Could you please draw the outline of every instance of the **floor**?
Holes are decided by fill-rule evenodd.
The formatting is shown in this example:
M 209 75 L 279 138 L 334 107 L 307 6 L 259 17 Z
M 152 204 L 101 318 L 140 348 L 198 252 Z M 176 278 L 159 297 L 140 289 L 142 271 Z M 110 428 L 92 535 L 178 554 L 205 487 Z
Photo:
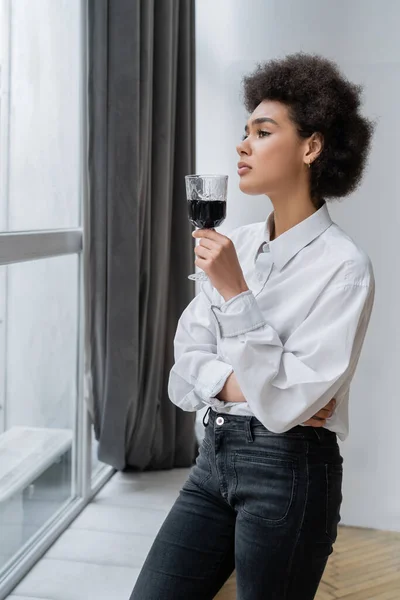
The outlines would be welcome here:
M 141 566 L 157 532 L 187 477 L 189 468 L 164 471 L 139 473 L 116 473 L 95 498 L 7 598 L 10 600 L 128 600 Z
M 400 533 L 381 531 L 364 528 L 340 526 L 333 553 L 330 557 L 317 593 L 315 600 L 400 600 Z M 235 583 L 235 574 L 234 572 L 214 600 L 236 600 Z
M 18 586 L 8 598 L 14 600 L 127 600 L 146 555 L 158 530 L 179 492 L 180 487 L 186 479 L 189 469 L 174 469 L 173 471 L 136 473 L 117 473 Z M 315 600 L 400 600 L 400 533 L 395 533 L 341 526 L 337 540 Z M 215 600 L 236 600 L 234 572 Z

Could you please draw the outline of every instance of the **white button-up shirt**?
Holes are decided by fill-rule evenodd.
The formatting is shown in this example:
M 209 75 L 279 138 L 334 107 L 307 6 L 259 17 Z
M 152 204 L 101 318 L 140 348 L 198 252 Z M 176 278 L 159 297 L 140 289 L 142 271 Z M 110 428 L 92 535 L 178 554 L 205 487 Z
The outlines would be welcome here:
M 368 255 L 332 220 L 325 204 L 309 217 L 271 241 L 274 217 L 272 211 L 266 220 L 234 229 L 228 236 L 233 241 L 246 282 L 249 289 L 226 302 L 209 281 L 203 282 L 200 291 L 183 312 L 179 320 L 174 340 L 174 364 L 169 374 L 168 393 L 172 402 L 186 411 L 196 411 L 208 404 L 217 412 L 241 415 L 254 415 L 269 430 L 276 433 L 285 432 L 311 418 L 335 396 L 337 403 L 333 416 L 326 421 L 325 427 L 335 432 L 342 441 L 347 437 L 349 429 L 348 414 L 349 390 L 365 337 L 374 301 L 375 283 L 372 265 Z M 226 402 L 216 398 L 233 370 L 246 402 Z

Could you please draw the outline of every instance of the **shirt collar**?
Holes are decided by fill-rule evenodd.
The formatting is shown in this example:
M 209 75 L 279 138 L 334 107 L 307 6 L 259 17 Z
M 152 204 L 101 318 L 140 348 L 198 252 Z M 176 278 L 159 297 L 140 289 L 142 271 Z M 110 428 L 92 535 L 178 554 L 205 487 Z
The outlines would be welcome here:
M 280 270 L 301 250 L 325 231 L 333 223 L 328 210 L 326 202 L 314 213 L 270 242 L 270 238 L 274 225 L 274 210 L 269 214 L 265 222 L 262 222 L 261 235 L 257 237 L 256 253 L 253 257 L 255 263 L 263 244 L 268 243 L 274 264 Z

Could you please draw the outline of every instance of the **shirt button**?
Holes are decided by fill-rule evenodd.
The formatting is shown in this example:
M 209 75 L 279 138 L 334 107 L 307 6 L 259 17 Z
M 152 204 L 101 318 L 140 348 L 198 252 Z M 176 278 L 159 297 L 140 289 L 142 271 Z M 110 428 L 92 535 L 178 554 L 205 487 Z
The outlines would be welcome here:
M 224 418 L 220 416 L 218 416 L 216 420 L 216 424 L 218 425 L 222 425 L 224 422 Z
M 270 248 L 268 243 L 265 243 L 263 247 L 263 252 L 270 252 Z
M 262 273 L 258 272 L 257 274 L 257 278 L 260 282 L 263 278 L 263 277 Z

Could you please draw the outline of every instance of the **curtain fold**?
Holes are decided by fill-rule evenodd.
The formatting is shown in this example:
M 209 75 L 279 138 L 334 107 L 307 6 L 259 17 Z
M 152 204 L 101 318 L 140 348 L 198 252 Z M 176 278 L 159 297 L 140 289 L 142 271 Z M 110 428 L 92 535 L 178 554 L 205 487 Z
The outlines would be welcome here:
M 194 268 L 194 244 L 187 212 L 184 175 L 195 172 L 195 91 L 194 0 L 88 0 L 88 88 L 89 154 L 88 159 L 89 199 L 86 211 L 84 244 L 86 304 L 86 340 L 85 395 L 93 419 L 99 459 L 119 469 L 128 467 L 144 470 L 191 466 L 199 450 L 195 434 L 195 413 L 186 413 L 172 404 L 167 395 L 168 376 L 173 363 L 173 339 L 179 316 L 195 294 L 194 283 L 186 278 Z

